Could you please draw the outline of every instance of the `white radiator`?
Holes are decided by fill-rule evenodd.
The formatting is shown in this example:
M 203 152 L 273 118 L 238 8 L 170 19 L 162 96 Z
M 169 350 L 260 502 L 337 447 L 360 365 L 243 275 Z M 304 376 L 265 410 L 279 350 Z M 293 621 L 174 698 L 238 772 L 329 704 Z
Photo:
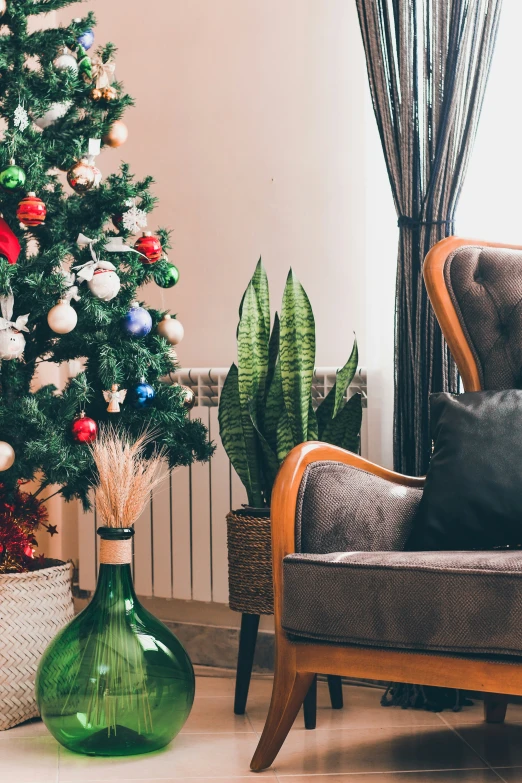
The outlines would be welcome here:
M 219 396 L 228 368 L 218 369 L 196 368 L 177 372 L 172 380 L 190 386 L 196 394 L 197 402 L 190 415 L 202 419 L 216 445 L 216 451 L 209 463 L 174 469 L 153 494 L 151 501 L 136 524 L 134 543 L 134 583 L 138 595 L 222 603 L 228 603 L 226 524 L 226 515 L 231 508 L 237 508 L 247 501 L 245 490 L 230 463 L 219 438 L 218 407 Z M 98 545 L 96 513 L 94 508 L 91 512 L 79 514 L 79 580 L 81 589 L 91 591 L 95 588 L 98 565 Z M 356 375 L 347 393 L 361 392 L 363 397 L 363 420 L 361 436 L 361 451 L 364 456 L 367 452 L 366 392 L 366 374 L 362 369 Z M 335 382 L 335 368 L 317 368 L 314 379 L 313 396 L 319 403 Z

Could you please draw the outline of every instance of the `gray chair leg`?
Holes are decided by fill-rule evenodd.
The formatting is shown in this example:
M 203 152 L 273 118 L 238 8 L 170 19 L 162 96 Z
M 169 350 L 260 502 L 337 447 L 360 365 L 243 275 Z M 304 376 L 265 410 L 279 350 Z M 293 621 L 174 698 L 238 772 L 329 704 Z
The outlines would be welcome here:
M 257 637 L 260 618 L 260 615 L 248 614 L 244 613 L 242 616 L 239 640 L 239 646 L 236 679 L 234 707 L 234 713 L 242 716 L 245 712 L 248 695 Z
M 327 679 L 331 704 L 332 709 L 343 709 L 343 703 L 342 678 L 336 675 L 328 675 Z
M 312 730 L 316 728 L 317 700 L 317 675 L 315 675 L 303 703 L 304 720 L 305 728 L 309 730 Z

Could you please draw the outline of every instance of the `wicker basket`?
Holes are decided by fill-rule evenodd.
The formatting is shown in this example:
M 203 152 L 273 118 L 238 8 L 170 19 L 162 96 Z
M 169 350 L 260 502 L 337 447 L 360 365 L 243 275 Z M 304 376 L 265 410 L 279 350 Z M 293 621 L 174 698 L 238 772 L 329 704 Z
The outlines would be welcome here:
M 270 511 L 247 508 L 243 510 L 230 511 L 227 517 L 228 559 L 229 565 L 229 608 L 242 613 L 273 615 L 273 590 Z
M 8 729 L 38 715 L 34 692 L 36 671 L 41 657 L 48 644 L 61 628 L 73 618 L 74 612 L 72 593 L 72 564 L 49 560 L 49 567 L 26 573 L 0 575 L 0 730 Z

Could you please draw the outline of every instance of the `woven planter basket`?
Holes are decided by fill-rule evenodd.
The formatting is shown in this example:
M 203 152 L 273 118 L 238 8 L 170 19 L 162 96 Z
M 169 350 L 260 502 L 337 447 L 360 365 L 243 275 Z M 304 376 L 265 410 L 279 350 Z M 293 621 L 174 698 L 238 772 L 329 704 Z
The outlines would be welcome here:
M 0 730 L 8 729 L 38 715 L 34 692 L 35 676 L 40 659 L 48 644 L 63 626 L 73 618 L 74 612 L 72 593 L 72 564 L 49 560 L 49 567 L 32 572 L 0 575 Z
M 230 511 L 227 517 L 228 561 L 229 565 L 229 608 L 242 613 L 273 615 L 273 592 L 271 530 L 270 519 L 267 512 L 247 508 L 243 510 Z

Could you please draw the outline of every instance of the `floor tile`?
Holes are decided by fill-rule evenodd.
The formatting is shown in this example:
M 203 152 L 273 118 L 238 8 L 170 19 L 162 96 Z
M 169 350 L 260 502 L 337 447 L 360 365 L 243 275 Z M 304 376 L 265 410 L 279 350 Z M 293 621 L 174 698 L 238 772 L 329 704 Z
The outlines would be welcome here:
M 253 728 L 247 716 L 238 716 L 233 714 L 233 698 L 206 698 L 197 695 L 190 715 L 181 733 L 231 733 L 252 732 Z
M 0 745 L 0 782 L 7 783 L 52 783 L 56 781 L 58 765 L 58 745 L 52 737 L 40 737 L 38 738 L 22 738 L 9 741 L 2 741 Z
M 513 768 L 497 768 L 497 773 L 505 783 L 522 783 L 522 767 L 517 767 Z
M 400 728 L 344 729 L 328 731 L 298 731 L 290 732 L 274 764 L 276 775 L 296 775 L 338 773 L 370 773 L 396 771 L 481 768 L 485 766 L 478 755 L 471 750 L 454 732 L 440 723 L 440 727 L 404 727 Z
M 233 701 L 235 685 L 235 682 L 233 678 L 212 677 L 196 677 L 196 697 L 210 697 L 214 698 L 225 697 L 229 698 Z
M 522 725 L 505 723 L 498 725 L 482 723 L 475 725 L 465 725 L 454 727 L 459 735 L 489 764 L 493 767 L 512 766 L 522 766 Z
M 218 777 L 229 779 L 234 777 L 253 776 L 249 771 L 250 760 L 257 745 L 257 735 L 244 733 L 233 735 L 225 734 L 181 734 L 164 750 L 149 754 L 123 758 L 94 758 L 84 756 L 60 749 L 59 783 L 110 780 L 120 782 L 127 780 L 141 780 Z M 273 772 L 261 773 L 261 777 L 275 778 Z
M 452 725 L 461 725 L 469 723 L 483 723 L 484 719 L 483 714 L 483 704 L 482 700 L 474 700 L 473 707 L 465 707 L 459 712 L 454 713 L 450 710 L 446 710 L 440 715 Z M 507 709 L 506 718 L 506 723 L 522 723 L 522 704 L 509 704 Z
M 318 683 L 317 730 L 348 728 L 360 729 L 369 728 L 381 728 L 403 726 L 432 726 L 439 727 L 441 722 L 437 714 L 421 710 L 404 710 L 393 707 L 384 708 L 379 705 L 383 690 L 367 687 L 343 686 L 344 707 L 340 710 L 332 710 L 328 690 L 326 683 Z M 247 714 L 254 729 L 258 732 L 262 731 L 267 713 L 269 701 L 265 698 L 250 698 L 247 705 Z M 302 709 L 294 724 L 293 730 L 305 730 Z
M 492 771 L 488 769 L 477 769 L 473 770 L 459 770 L 395 772 L 371 774 L 314 775 L 296 776 L 287 777 L 279 775 L 279 782 L 284 783 L 501 783 L 500 778 Z
M 23 738 L 38 737 L 50 737 L 49 733 L 43 722 L 39 719 L 34 719 L 24 723 L 5 731 L 0 731 L 0 742 Z

